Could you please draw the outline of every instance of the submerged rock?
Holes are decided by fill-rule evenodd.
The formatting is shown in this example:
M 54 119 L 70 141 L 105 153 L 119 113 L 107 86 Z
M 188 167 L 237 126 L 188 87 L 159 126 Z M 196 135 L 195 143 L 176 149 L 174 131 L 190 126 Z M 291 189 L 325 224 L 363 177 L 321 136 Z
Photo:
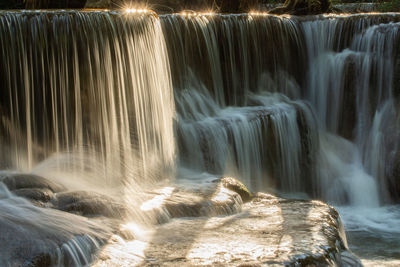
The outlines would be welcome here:
M 319 201 L 309 201 L 285 200 L 271 195 L 258 193 L 250 202 L 243 205 L 242 211 L 236 214 L 227 216 L 174 219 L 168 223 L 157 226 L 150 240 L 146 241 L 135 240 L 131 241 L 111 244 L 102 251 L 100 259 L 94 266 L 113 266 L 128 265 L 153 266 L 157 265 L 168 266 L 180 265 L 185 266 L 203 265 L 212 266 L 264 266 L 268 265 L 285 266 L 326 266 L 333 265 L 344 266 L 350 262 L 354 266 L 361 265 L 359 261 L 348 251 L 346 241 L 339 216 L 335 209 Z M 135 248 L 134 253 L 129 251 Z

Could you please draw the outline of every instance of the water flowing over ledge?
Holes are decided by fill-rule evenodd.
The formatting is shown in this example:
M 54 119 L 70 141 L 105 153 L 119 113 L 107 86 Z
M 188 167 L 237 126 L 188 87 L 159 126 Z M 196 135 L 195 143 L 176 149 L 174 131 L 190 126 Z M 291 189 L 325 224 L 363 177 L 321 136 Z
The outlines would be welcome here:
M 217 216 L 239 216 L 236 223 L 242 224 L 241 216 L 257 211 L 256 204 L 237 205 L 237 196 L 230 199 L 231 206 L 216 210 L 206 208 L 210 200 L 195 201 L 199 189 L 193 189 L 172 199 L 182 206 L 165 210 L 152 204 L 168 202 L 177 185 L 200 187 L 209 179 L 229 175 L 237 177 L 253 191 L 267 191 L 290 197 L 321 199 L 337 205 L 345 205 L 355 213 L 362 206 L 370 211 L 384 204 L 398 203 L 400 198 L 399 53 L 397 46 L 400 14 L 353 15 L 349 16 L 280 17 L 261 14 L 217 15 L 190 15 L 178 14 L 161 16 L 123 12 L 46 11 L 42 12 L 0 12 L 0 54 L 1 122 L 0 127 L 1 165 L 3 169 L 12 169 L 1 174 L 0 218 L 9 233 L 22 233 L 29 228 L 31 245 L 50 234 L 49 247 L 43 246 L 38 258 L 23 257 L 26 262 L 81 265 L 89 264 L 105 243 L 125 244 L 118 236 L 131 237 L 123 228 L 130 223 L 144 225 L 156 231 L 172 233 L 183 225 L 204 225 L 206 218 L 219 221 Z M 302 206 L 301 201 L 287 202 L 274 197 L 281 205 Z M 336 211 L 321 204 L 321 213 L 331 216 Z M 59 184 L 64 189 L 56 190 L 39 176 Z M 63 218 L 76 222 L 76 228 L 59 223 Z M 183 214 L 189 217 L 200 214 L 204 219 L 175 219 Z M 134 237 L 139 240 L 142 227 L 135 226 Z M 348 247 L 335 245 L 330 248 L 343 252 Z M 309 208 L 304 208 L 296 216 L 307 216 Z M 337 255 L 325 255 L 323 259 L 338 260 Z M 340 222 L 332 226 L 332 231 L 340 232 Z M 19 257 L 10 253 L 7 263 Z M 266 202 L 262 204 L 274 210 L 273 203 Z M 297 220 L 288 215 L 290 225 Z M 16 221 L 19 229 L 11 228 Z

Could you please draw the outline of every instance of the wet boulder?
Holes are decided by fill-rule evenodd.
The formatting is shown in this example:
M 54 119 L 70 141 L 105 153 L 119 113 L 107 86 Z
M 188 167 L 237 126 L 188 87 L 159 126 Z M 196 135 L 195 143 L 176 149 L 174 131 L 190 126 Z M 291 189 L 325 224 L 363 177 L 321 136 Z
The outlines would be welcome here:
M 220 181 L 221 184 L 226 188 L 230 190 L 239 194 L 242 199 L 243 202 L 247 202 L 251 200 L 253 196 L 251 192 L 249 191 L 243 183 L 234 178 L 230 177 L 223 177 Z
M 155 218 L 158 224 L 167 222 L 171 219 L 176 218 L 214 216 L 234 214 L 240 212 L 243 201 L 243 197 L 247 202 L 251 194 L 242 183 L 233 178 L 228 178 L 213 180 L 210 181 L 195 189 L 190 187 L 180 186 L 176 188 L 167 194 L 165 194 L 165 188 L 160 190 L 155 190 L 148 195 L 147 200 L 142 203 L 141 208 L 144 212 Z
M 47 189 L 53 192 L 59 192 L 67 190 L 64 186 L 55 182 L 45 178 L 37 175 L 31 174 L 15 173 L 17 174 L 7 174 L 0 177 L 0 182 L 3 182 L 8 188 L 8 189 L 12 191 L 22 189 Z
M 111 218 L 121 218 L 125 213 L 125 209 L 122 204 L 119 203 L 112 198 L 104 195 L 92 192 L 82 191 L 73 191 L 71 192 L 65 192 L 57 194 L 55 199 L 53 200 L 53 204 L 57 209 L 68 212 L 90 217 L 97 216 L 103 216 Z
M 237 213 L 240 210 L 242 202 L 241 198 L 238 193 L 226 188 L 220 184 L 215 184 L 215 187 L 209 187 L 210 189 L 202 192 L 198 192 L 189 190 L 179 190 L 173 193 L 163 204 L 162 208 L 167 212 L 167 216 L 171 218 L 194 217 L 224 215 Z
M 13 191 L 14 194 L 20 197 L 22 197 L 30 200 L 33 201 L 41 203 L 46 203 L 50 201 L 50 200 L 54 198 L 54 194 L 50 189 L 44 188 L 40 189 L 40 188 L 25 188 L 21 189 L 18 189 Z
M 319 201 L 287 200 L 267 194 L 259 193 L 254 196 L 252 200 L 244 204 L 241 211 L 236 214 L 225 216 L 205 216 L 193 218 L 178 218 L 167 223 L 158 225 L 151 239 L 139 245 L 146 248 L 142 257 L 129 257 L 127 252 L 132 247 L 138 247 L 138 242 L 134 240 L 127 242 L 110 244 L 104 248 L 95 267 L 126 265 L 134 266 L 140 264 L 170 266 L 271 266 L 348 266 L 362 266 L 359 260 L 348 250 L 340 218 L 335 209 Z M 115 255 L 115 251 L 120 251 L 120 255 Z
M 49 208 L 43 208 L 35 206 L 19 197 L 9 193 L 4 186 L 0 187 L 0 266 L 44 266 L 87 266 L 92 261 L 96 251 L 110 236 L 114 229 L 111 221 L 93 219 L 91 220 L 83 217 Z

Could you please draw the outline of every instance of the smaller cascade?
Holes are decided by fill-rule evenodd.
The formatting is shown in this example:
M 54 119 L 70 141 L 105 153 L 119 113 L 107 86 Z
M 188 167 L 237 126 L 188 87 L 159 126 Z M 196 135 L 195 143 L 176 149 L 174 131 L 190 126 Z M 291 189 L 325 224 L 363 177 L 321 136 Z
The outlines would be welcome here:
M 361 184 L 365 185 L 376 186 L 374 193 L 369 189 L 363 188 L 373 196 L 378 195 L 377 199 L 372 206 L 382 203 L 388 203 L 396 195 L 391 192 L 396 180 L 393 176 L 397 159 L 399 145 L 398 138 L 397 116 L 398 110 L 395 97 L 396 90 L 394 86 L 395 70 L 398 50 L 395 46 L 399 39 L 399 23 L 387 22 L 385 17 L 373 16 L 366 18 L 355 16 L 346 20 L 320 20 L 303 22 L 302 26 L 306 37 L 310 64 L 307 93 L 307 97 L 312 104 L 318 117 L 321 129 L 341 136 L 353 142 L 346 146 L 353 146 L 352 166 L 357 168 L 348 171 L 355 175 L 347 175 L 349 180 L 341 185 L 344 189 L 348 183 L 357 184 L 358 191 L 362 191 Z M 356 192 L 348 193 L 344 199 L 358 196 Z M 341 196 L 338 192 L 332 195 Z M 369 196 L 368 200 L 376 199 Z M 338 184 L 344 182 L 339 179 Z M 337 153 L 333 151 L 332 157 Z M 331 162 L 336 161 L 331 157 Z M 371 203 L 365 199 L 365 203 Z
M 230 175 L 241 178 L 248 186 L 255 190 L 263 188 L 276 188 L 286 192 L 308 192 L 312 194 L 312 179 L 306 176 L 312 175 L 308 170 L 313 167 L 313 155 L 316 151 L 317 145 L 312 142 L 318 140 L 313 118 L 307 107 L 300 102 L 292 102 L 281 94 L 252 95 L 247 97 L 254 103 L 252 107 L 234 107 L 220 108 L 212 99 L 193 90 L 188 90 L 177 94 L 177 109 L 180 115 L 178 121 L 178 134 L 179 156 L 181 164 L 185 167 L 221 175 Z M 305 184 L 299 176 L 309 179 L 309 184 Z

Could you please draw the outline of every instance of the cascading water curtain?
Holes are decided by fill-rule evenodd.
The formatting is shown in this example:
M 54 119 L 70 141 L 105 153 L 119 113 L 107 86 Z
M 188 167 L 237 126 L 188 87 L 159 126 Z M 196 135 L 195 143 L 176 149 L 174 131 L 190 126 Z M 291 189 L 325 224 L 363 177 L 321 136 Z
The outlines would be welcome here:
M 101 12 L 9 12 L 0 14 L 0 23 L 1 129 L 2 167 L 29 171 L 40 162 L 54 155 L 59 155 L 54 167 L 70 172 L 95 172 L 95 183 L 115 185 L 132 182 L 136 183 L 168 177 L 174 165 L 175 147 L 173 127 L 174 105 L 168 58 L 160 23 L 156 15 L 146 14 L 138 15 Z

